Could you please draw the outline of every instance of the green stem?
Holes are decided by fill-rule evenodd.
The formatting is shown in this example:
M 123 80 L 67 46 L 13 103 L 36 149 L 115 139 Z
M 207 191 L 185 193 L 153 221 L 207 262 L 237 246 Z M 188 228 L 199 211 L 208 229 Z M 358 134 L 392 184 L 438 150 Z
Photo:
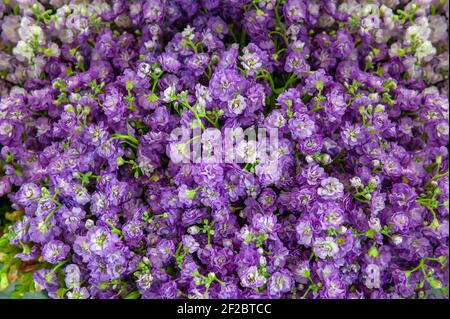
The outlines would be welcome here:
M 305 299 L 308 293 L 311 291 L 312 287 L 313 286 L 309 285 L 306 290 L 305 292 L 300 299 Z
M 182 105 L 188 108 L 193 114 L 199 123 L 201 128 L 202 129 L 204 130 L 205 128 L 203 123 L 197 112 L 185 101 L 180 101 Z
M 217 118 L 216 121 L 211 120 L 207 115 L 203 116 L 205 117 L 207 121 L 211 123 L 214 127 L 219 128 L 219 126 L 217 122 Z
M 55 212 L 60 208 L 58 207 L 54 209 L 48 214 L 44 220 L 44 223 L 47 224 L 51 216 L 53 216 Z
M 242 49 L 244 47 L 246 39 L 246 28 L 244 27 L 241 28 L 240 41 L 240 49 Z
M 52 272 L 55 272 L 61 267 L 65 264 L 69 262 L 69 259 L 65 259 L 67 260 L 64 260 L 58 263 L 52 270 Z
M 114 134 L 111 139 L 111 140 L 116 139 L 120 139 L 126 142 L 128 141 L 130 145 L 136 148 L 137 148 L 139 144 L 139 140 L 134 137 L 130 135 L 118 134 Z

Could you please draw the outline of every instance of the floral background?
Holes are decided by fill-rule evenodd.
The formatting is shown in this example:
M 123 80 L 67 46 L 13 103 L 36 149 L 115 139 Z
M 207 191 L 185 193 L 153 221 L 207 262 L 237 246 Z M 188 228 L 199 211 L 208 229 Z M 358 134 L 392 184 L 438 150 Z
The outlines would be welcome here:
M 449 4 L 447 0 L 132 0 L 41 0 L 4 0 L 0 2 L 0 259 L 0 292 L 9 297 L 47 296 L 53 298 L 278 298 L 301 299 L 362 298 L 385 299 L 408 298 L 448 298 L 448 50 L 448 26 Z M 181 140 L 170 134 L 175 128 L 220 130 L 253 127 L 276 129 L 280 140 L 269 157 L 245 163 L 176 163 L 169 157 L 170 152 L 186 153 L 188 140 Z M 253 154 L 259 146 L 243 140 L 236 148 L 242 154 Z M 202 135 L 203 150 L 211 152 L 211 140 Z

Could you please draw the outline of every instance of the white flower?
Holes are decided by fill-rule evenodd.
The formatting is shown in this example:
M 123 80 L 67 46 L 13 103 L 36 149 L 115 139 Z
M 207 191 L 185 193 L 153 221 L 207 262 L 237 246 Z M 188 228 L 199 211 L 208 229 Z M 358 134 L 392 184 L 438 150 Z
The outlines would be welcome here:
M 419 60 L 423 60 L 427 62 L 431 60 L 436 53 L 436 49 L 433 46 L 431 42 L 431 41 L 426 40 L 428 41 L 425 41 L 417 47 L 417 48 L 414 55 Z
M 182 31 L 182 35 L 184 39 L 191 40 L 194 38 L 195 34 L 194 35 L 195 28 L 193 28 L 189 25 L 187 25 L 185 29 Z
M 379 218 L 373 217 L 372 216 L 369 220 L 369 226 L 372 230 L 377 231 L 377 232 L 381 230 L 381 226 Z
M 123 14 L 119 16 L 114 20 L 114 21 L 116 25 L 122 28 L 129 28 L 131 25 L 131 21 L 128 15 L 127 14 Z
M 353 0 L 349 1 L 346 1 L 339 5 L 339 11 L 350 14 L 351 15 L 355 15 L 361 16 L 361 12 L 362 12 L 361 8 L 362 8 L 361 4 Z
M 336 243 L 334 239 L 335 238 L 329 237 L 324 238 L 317 238 L 314 243 L 313 250 L 316 256 L 317 256 L 322 259 L 326 259 L 328 257 L 332 257 L 337 253 L 339 252 L 339 247 Z
M 361 10 L 361 16 L 366 16 L 370 15 L 379 16 L 379 7 L 378 5 L 373 3 L 364 4 Z
M 164 96 L 163 99 L 164 102 L 169 103 L 175 101 L 177 97 L 176 94 L 176 90 L 174 86 L 171 85 L 165 89 L 163 93 Z
M 195 94 L 197 99 L 197 103 L 199 107 L 205 108 L 207 104 L 208 103 L 212 101 L 212 99 L 209 93 L 208 88 L 198 83 L 197 83 L 195 87 Z
M 55 43 L 54 42 L 50 42 L 47 46 L 48 51 L 47 49 L 46 53 L 49 57 L 50 56 L 58 57 L 60 54 L 60 50 L 59 46 Z
M 256 147 L 257 145 L 255 141 L 248 141 L 248 142 L 244 140 L 239 143 L 236 148 L 236 153 L 238 160 L 239 163 L 254 163 L 256 160 L 257 151 Z
M 230 113 L 237 115 L 241 114 L 245 109 L 246 107 L 246 103 L 244 99 L 245 98 L 240 95 L 237 95 L 234 99 L 229 101 L 228 105 L 228 109 Z
M 19 35 L 22 41 L 29 41 L 32 39 L 36 41 L 39 45 L 45 43 L 45 36 L 43 31 L 41 27 L 38 26 L 33 24 L 29 25 L 28 19 L 22 19 L 22 22 L 25 21 L 24 23 L 21 23 L 21 25 L 18 30 Z
M 362 185 L 362 181 L 361 180 L 358 176 L 355 176 L 350 179 L 350 181 L 351 185 L 356 188 L 356 187 L 360 187 Z
M 35 55 L 33 49 L 27 42 L 20 40 L 17 44 L 15 48 L 13 49 L 13 53 L 17 58 L 18 60 L 23 62 L 28 60 L 30 62 Z
M 392 236 L 392 238 L 391 238 L 393 242 L 395 245 L 399 245 L 403 242 L 403 238 L 401 236 L 395 235 L 396 236 Z
M 150 73 L 151 69 L 151 68 L 150 64 L 143 62 L 138 66 L 138 70 L 137 73 L 139 77 L 144 78 Z
M 414 43 L 415 42 L 422 42 L 428 40 L 431 34 L 431 30 L 428 26 L 428 23 L 424 24 L 426 25 L 421 25 L 417 24 L 409 26 L 406 31 L 404 39 L 405 43 L 405 44 L 410 45 Z
M 267 262 L 267 260 L 265 256 L 260 256 L 259 260 L 259 264 L 262 266 L 266 266 Z
M 199 227 L 194 225 L 194 226 L 189 227 L 188 229 L 188 233 L 192 235 L 194 235 L 198 234 L 200 230 L 199 231 Z
M 88 229 L 92 228 L 95 224 L 95 222 L 93 220 L 89 219 L 87 220 L 86 220 L 85 224 L 85 228 Z

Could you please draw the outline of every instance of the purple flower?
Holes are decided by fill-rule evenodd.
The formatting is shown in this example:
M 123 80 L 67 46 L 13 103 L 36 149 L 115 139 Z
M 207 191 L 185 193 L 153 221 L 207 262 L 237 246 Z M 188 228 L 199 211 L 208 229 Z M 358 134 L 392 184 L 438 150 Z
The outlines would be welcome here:
M 266 278 L 263 276 L 259 274 L 258 269 L 256 266 L 252 266 L 243 270 L 240 275 L 240 282 L 243 287 L 248 288 L 254 289 L 260 287 L 266 283 Z
M 70 288 L 79 288 L 81 283 L 81 272 L 79 268 L 76 264 L 68 264 L 64 269 L 65 276 L 64 280 L 67 287 Z
M 89 251 L 95 254 L 99 255 L 103 255 L 108 253 L 112 249 L 114 244 L 116 241 L 109 230 L 105 227 L 101 226 L 95 226 L 89 230 L 87 234 L 87 243 Z
M 309 220 L 305 220 L 299 219 L 297 223 L 295 228 L 297 236 L 298 242 L 301 245 L 307 246 L 311 246 L 313 235 L 313 230 L 311 222 Z
M 82 221 L 86 214 L 85 211 L 78 207 L 74 207 L 70 210 L 68 209 L 64 206 L 63 206 L 58 210 L 58 214 L 61 214 L 61 217 L 64 225 L 69 232 L 74 233 L 81 227 Z
M 289 120 L 288 125 L 291 132 L 294 138 L 299 139 L 303 139 L 311 136 L 315 131 L 316 130 L 314 121 L 310 119 L 310 118 L 307 114 L 303 113 L 295 113 L 293 118 Z
M 178 60 L 176 55 L 168 53 L 163 53 L 159 58 L 159 62 L 163 70 L 169 72 L 173 73 L 177 73 L 181 66 L 181 64 Z
M 321 182 L 321 186 L 317 190 L 317 194 L 323 198 L 325 199 L 334 200 L 342 198 L 344 191 L 343 193 L 344 188 L 343 184 L 336 178 L 332 177 L 324 178 Z
M 287 72 L 291 72 L 297 75 L 301 76 L 302 74 L 307 72 L 310 68 L 309 64 L 307 64 L 304 58 L 304 54 L 301 52 L 293 51 L 287 56 L 284 69 Z
M 212 97 L 221 101 L 225 102 L 229 101 L 233 94 L 239 90 L 240 78 L 239 74 L 233 70 L 226 69 L 224 70 L 220 70 L 215 72 L 211 80 L 209 88 L 210 88 Z
M 400 207 L 407 207 L 416 199 L 417 195 L 413 188 L 412 188 L 408 185 L 404 183 L 397 183 L 393 185 L 389 198 L 391 204 L 394 204 Z
M 53 264 L 57 263 L 57 262 L 65 259 L 70 249 L 70 247 L 62 242 L 58 240 L 52 240 L 44 245 L 42 253 L 43 259 L 48 262 Z
M 34 200 L 35 200 L 39 199 L 41 195 L 41 190 L 36 184 L 30 183 L 27 184 L 23 184 L 20 188 L 16 195 L 16 199 L 17 203 L 23 206 L 26 206 L 32 204 Z
M 257 232 L 265 234 L 269 234 L 273 232 L 276 229 L 277 225 L 276 223 L 277 219 L 275 215 L 269 214 L 257 214 L 253 216 L 252 221 L 252 226 Z
M 133 220 L 124 224 L 122 228 L 122 234 L 124 235 L 124 239 L 130 243 L 131 245 L 135 245 L 137 246 L 144 236 L 144 234 L 142 226 L 138 221 Z
M 58 281 L 56 273 L 50 269 L 41 269 L 36 271 L 33 275 L 33 279 L 35 284 L 38 288 L 45 289 L 52 291 L 56 290 L 58 287 Z
M 284 14 L 288 22 L 300 22 L 305 20 L 306 19 L 307 11 L 305 3 L 301 0 L 288 0 L 284 5 Z
M 61 231 L 59 227 L 55 226 L 55 221 L 52 217 L 47 221 L 43 218 L 34 218 L 30 220 L 29 234 L 30 240 L 31 240 L 37 243 L 43 243 L 47 242 L 57 236 Z
M 170 281 L 161 285 L 160 290 L 160 294 L 162 298 L 167 299 L 173 299 L 177 297 L 178 296 L 178 292 L 177 285 L 175 281 Z
M 194 224 L 200 221 L 205 215 L 205 211 L 202 209 L 195 208 L 193 209 L 185 210 L 182 215 L 181 221 L 183 226 L 189 226 Z
M 276 297 L 280 296 L 280 294 L 288 292 L 293 288 L 294 284 L 294 282 L 292 276 L 289 271 L 288 271 L 284 269 L 273 274 L 272 274 L 267 283 L 269 295 L 272 296 Z
M 328 237 L 324 238 L 316 238 L 313 244 L 313 248 L 314 254 L 318 257 L 322 259 L 331 258 L 336 254 L 338 253 L 339 249 L 338 245 L 332 237 Z

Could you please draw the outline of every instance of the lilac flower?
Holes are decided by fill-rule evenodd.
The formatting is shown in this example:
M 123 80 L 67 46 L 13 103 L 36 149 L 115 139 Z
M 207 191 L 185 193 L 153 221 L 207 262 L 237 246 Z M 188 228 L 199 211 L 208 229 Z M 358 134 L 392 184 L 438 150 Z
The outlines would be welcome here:
M 304 54 L 301 52 L 293 51 L 287 56 L 284 69 L 287 72 L 291 72 L 298 75 L 302 75 L 302 73 L 309 71 L 310 67 L 306 62 L 304 58 Z
M 318 238 L 314 241 L 313 248 L 314 254 L 320 258 L 323 259 L 330 257 L 332 258 L 339 250 L 339 248 L 335 241 L 332 237 L 327 237 L 325 238 Z
M 252 227 L 258 232 L 266 234 L 270 234 L 272 232 L 276 229 L 276 216 L 267 214 L 268 215 L 259 214 L 257 214 L 253 216 L 252 221 Z
M 122 232 L 124 236 L 124 239 L 129 242 L 133 245 L 138 243 L 143 239 L 144 233 L 140 223 L 136 221 L 132 220 L 124 224 L 122 228 Z
M 80 287 L 81 279 L 81 272 L 79 268 L 76 264 L 71 264 L 69 265 L 68 265 L 64 268 L 65 278 L 64 278 L 66 286 L 69 288 L 78 288 Z
M 269 295 L 274 296 L 278 296 L 282 293 L 284 293 L 288 292 L 292 289 L 294 284 L 293 279 L 291 275 L 288 271 L 284 270 L 275 273 L 270 277 L 267 283 L 268 287 Z
M 340 199 L 343 195 L 344 186 L 343 185 L 337 178 L 333 177 L 329 177 L 324 179 L 321 181 L 321 187 L 319 187 L 317 191 L 318 195 L 325 199 L 335 200 L 336 199 Z
M 78 230 L 81 226 L 82 221 L 86 214 L 85 211 L 78 207 L 74 207 L 70 210 L 66 208 L 64 206 L 60 208 L 59 207 L 58 213 L 60 213 L 64 224 L 69 232 L 74 233 Z
M 417 195 L 414 190 L 408 185 L 404 183 L 398 183 L 393 185 L 392 189 L 392 193 L 389 195 L 389 199 L 391 203 L 401 207 L 406 206 L 406 207 L 414 201 Z
M 167 299 L 173 299 L 177 297 L 178 289 L 177 290 L 177 285 L 175 281 L 170 281 L 161 285 L 160 290 L 160 294 L 162 298 Z
M 43 243 L 47 242 L 53 238 L 60 233 L 60 228 L 55 225 L 55 220 L 52 218 L 47 221 L 43 218 L 34 218 L 30 220 L 29 232 L 30 240 L 31 240 L 37 243 Z
M 107 253 L 111 249 L 115 241 L 109 230 L 105 227 L 101 226 L 95 226 L 89 230 L 87 234 L 87 243 L 90 251 L 95 254 L 102 255 Z
M 201 218 L 205 216 L 205 211 L 202 209 L 195 208 L 193 209 L 185 210 L 182 216 L 182 225 L 187 226 L 188 226 L 192 225 L 201 220 Z
M 299 244 L 307 246 L 311 246 L 313 235 L 313 230 L 311 222 L 307 220 L 303 220 L 299 219 L 296 225 L 296 232 Z
M 299 22 L 303 20 L 305 20 L 307 12 L 305 3 L 301 0 L 290 0 L 285 2 L 284 9 L 284 13 L 288 22 Z
M 70 247 L 62 242 L 58 240 L 52 240 L 44 245 L 42 253 L 44 260 L 50 263 L 54 264 L 64 259 L 67 255 L 70 249 Z
M 240 282 L 242 286 L 248 288 L 252 288 L 252 289 L 260 287 L 264 284 L 266 283 L 266 279 L 264 276 L 260 275 L 256 266 L 251 266 L 242 271 L 240 277 Z
M 41 191 L 40 189 L 37 185 L 30 183 L 21 186 L 20 190 L 17 192 L 16 197 L 17 203 L 23 206 L 29 205 L 30 204 L 41 196 Z
M 40 269 L 33 274 L 33 277 L 34 281 L 38 288 L 45 289 L 52 291 L 56 290 L 58 286 L 57 274 L 49 269 Z
M 177 73 L 177 72 L 181 66 L 181 64 L 178 60 L 176 56 L 176 55 L 168 53 L 163 53 L 159 58 L 159 62 L 163 70 L 169 72 L 173 73 Z
M 238 91 L 239 87 L 239 75 L 234 71 L 226 69 L 227 70 L 221 70 L 215 73 L 212 78 L 210 84 L 210 88 L 212 97 L 220 100 L 226 103 L 230 99 L 232 95 Z
M 86 287 L 83 287 L 79 288 L 75 288 L 71 291 L 68 291 L 66 295 L 68 299 L 87 299 L 91 296 L 90 295 Z
M 183 246 L 186 247 L 191 254 L 195 252 L 199 249 L 200 246 L 193 236 L 189 235 L 185 235 L 182 239 Z
M 303 139 L 311 136 L 315 131 L 316 130 L 314 121 L 312 121 L 308 115 L 304 113 L 295 113 L 293 118 L 291 120 L 290 119 L 288 124 L 292 134 L 294 138 L 299 139 Z

